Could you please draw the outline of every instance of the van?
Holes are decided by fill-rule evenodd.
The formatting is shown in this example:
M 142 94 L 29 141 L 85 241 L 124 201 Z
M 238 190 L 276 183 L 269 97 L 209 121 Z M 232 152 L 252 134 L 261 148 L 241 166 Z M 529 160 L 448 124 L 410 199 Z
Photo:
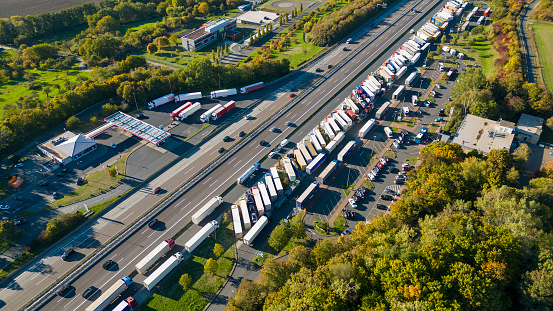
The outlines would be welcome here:
M 410 112 L 409 108 L 407 107 L 402 107 L 402 112 L 405 117 L 409 116 Z
M 388 127 L 386 127 L 385 126 L 384 131 L 386 134 L 388 138 L 393 138 L 393 134 L 392 130 Z
M 61 258 L 62 260 L 66 260 L 69 256 L 75 252 L 73 248 L 71 248 L 67 250 L 62 254 Z
M 284 139 L 280 144 L 281 147 L 286 147 L 284 146 L 288 145 L 289 141 L 288 139 Z
M 412 95 L 412 104 L 415 106 L 419 105 L 418 104 L 418 96 L 416 95 Z

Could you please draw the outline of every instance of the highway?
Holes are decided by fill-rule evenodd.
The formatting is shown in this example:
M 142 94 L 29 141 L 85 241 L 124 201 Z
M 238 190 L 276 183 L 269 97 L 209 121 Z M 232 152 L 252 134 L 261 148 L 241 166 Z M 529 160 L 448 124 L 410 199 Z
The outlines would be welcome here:
M 110 286 L 115 280 L 131 273 L 136 263 L 160 241 L 173 236 L 190 222 L 191 215 L 209 199 L 227 189 L 245 169 L 263 157 L 284 138 L 296 128 L 284 126 L 285 121 L 301 124 L 361 72 L 372 61 L 400 36 L 409 29 L 422 14 L 409 12 L 409 3 L 399 12 L 395 12 L 381 23 L 379 27 L 370 31 L 368 38 L 375 40 L 353 59 L 346 63 L 337 71 L 323 77 L 324 81 L 281 117 L 277 118 L 269 127 L 274 125 L 282 131 L 275 133 L 264 130 L 229 159 L 223 162 L 219 167 L 199 181 L 197 185 L 180 197 L 156 217 L 163 225 L 155 231 L 144 226 L 118 247 L 105 257 L 118 262 L 118 269 L 109 272 L 102 269 L 101 261 L 72 283 L 74 290 L 63 297 L 53 297 L 43 309 L 66 309 L 73 310 L 85 308 L 90 302 L 79 296 L 87 288 L 92 285 L 102 290 Z M 17 276 L 14 282 L 0 292 L 0 299 L 5 302 L 5 310 L 16 310 L 40 291 L 78 263 L 83 258 L 108 240 L 163 197 L 152 195 L 147 187 L 132 197 L 119 207 L 99 218 L 93 226 L 77 233 L 70 245 L 77 248 L 77 253 L 66 262 L 61 260 L 59 256 L 64 250 L 59 249 L 49 255 L 31 269 Z M 227 135 L 236 138 L 239 131 L 250 131 L 266 121 L 260 117 L 251 121 L 240 120 L 226 131 L 213 138 L 213 143 L 207 144 L 203 150 L 204 155 L 189 163 L 184 171 L 164 181 L 162 187 L 170 192 L 217 156 L 217 149 L 222 146 L 228 149 L 234 142 L 222 143 L 221 137 Z M 318 66 L 325 69 L 327 64 L 335 64 L 350 52 L 344 52 L 340 47 L 309 68 L 306 74 L 312 75 Z M 286 95 L 275 99 L 272 105 L 265 110 L 252 112 L 252 115 L 268 116 L 268 111 L 274 112 L 289 101 Z M 419 1 L 415 9 L 419 12 L 426 13 L 437 1 Z M 182 249 L 182 244 L 179 240 L 185 241 L 196 232 L 188 229 L 177 241 L 179 245 L 177 250 Z M 230 205 L 227 201 L 207 221 L 214 218 Z M 312 127 L 299 129 L 295 136 L 305 135 Z M 388 24 L 401 13 L 408 13 L 394 24 Z M 262 140 L 269 142 L 271 147 L 265 147 L 258 144 Z M 336 105 L 332 104 L 324 107 L 328 114 Z M 376 37 L 374 36 L 385 28 L 383 33 Z M 135 277 L 138 282 L 144 277 Z M 99 297 L 98 292 L 92 299 Z

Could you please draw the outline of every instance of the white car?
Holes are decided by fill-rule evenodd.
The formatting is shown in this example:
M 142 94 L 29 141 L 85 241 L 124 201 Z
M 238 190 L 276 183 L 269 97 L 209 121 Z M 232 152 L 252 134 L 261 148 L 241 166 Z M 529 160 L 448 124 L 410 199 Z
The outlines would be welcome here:
M 275 152 L 270 152 L 268 156 L 270 158 L 274 158 L 276 154 Z
M 15 167 L 23 167 L 24 165 L 24 164 L 20 162 L 20 163 L 15 164 Z
M 357 205 L 355 201 L 351 198 L 349 199 L 348 200 L 348 201 L 352 208 L 355 209 L 357 208 Z
M 11 206 L 6 204 L 7 205 L 0 205 L 0 209 L 3 210 L 7 210 L 11 208 Z

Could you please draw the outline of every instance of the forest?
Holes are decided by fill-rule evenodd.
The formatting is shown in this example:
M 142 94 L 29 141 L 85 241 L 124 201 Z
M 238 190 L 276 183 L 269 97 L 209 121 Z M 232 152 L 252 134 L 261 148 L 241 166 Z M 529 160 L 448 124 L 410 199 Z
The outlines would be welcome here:
M 514 188 L 524 164 L 529 158 L 529 148 L 523 144 L 512 154 L 504 150 L 495 150 L 486 155 L 475 152 L 465 153 L 458 145 L 438 143 L 426 146 L 421 151 L 422 164 L 409 174 L 409 184 L 399 200 L 391 205 L 391 213 L 378 217 L 367 223 L 360 222 L 350 236 L 320 240 L 312 250 L 299 246 L 290 251 L 288 261 L 266 260 L 259 278 L 254 283 L 243 279 L 235 295 L 228 303 L 226 311 L 250 310 L 474 310 L 551 310 L 553 306 L 553 235 L 551 231 L 553 182 L 551 170 L 545 169 L 523 189 Z

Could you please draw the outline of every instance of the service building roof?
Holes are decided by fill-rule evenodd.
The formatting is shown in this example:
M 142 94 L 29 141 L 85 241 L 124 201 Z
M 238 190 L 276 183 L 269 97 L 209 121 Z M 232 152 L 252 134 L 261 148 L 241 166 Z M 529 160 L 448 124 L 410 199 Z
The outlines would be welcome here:
M 514 133 L 509 133 L 498 130 L 500 122 L 468 114 L 463 121 L 453 139 L 453 143 L 456 143 L 466 149 L 476 149 L 486 154 L 487 153 L 494 149 L 510 149 L 514 137 Z M 507 127 L 506 124 L 502 126 Z
M 522 113 L 519 120 L 517 124 L 517 131 L 523 131 L 529 133 L 535 134 L 539 136 L 542 132 L 543 128 L 544 119 L 539 117 L 534 116 Z
M 146 140 L 154 144 L 158 145 L 164 140 L 171 136 L 171 134 L 159 128 L 144 122 L 135 118 L 124 113 L 120 111 L 104 119 L 107 122 L 109 122 L 122 129 L 136 136 Z

